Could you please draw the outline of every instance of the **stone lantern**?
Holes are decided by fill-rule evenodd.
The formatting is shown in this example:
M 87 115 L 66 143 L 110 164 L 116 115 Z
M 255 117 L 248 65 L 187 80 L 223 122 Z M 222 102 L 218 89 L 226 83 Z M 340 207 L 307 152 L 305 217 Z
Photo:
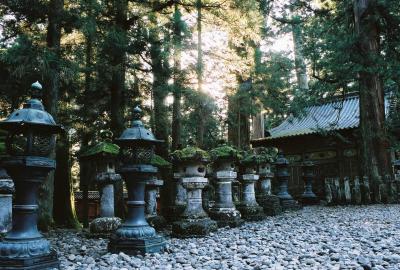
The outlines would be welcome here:
M 11 229 L 0 243 L 0 269 L 51 269 L 60 267 L 56 252 L 50 247 L 50 243 L 41 235 L 37 228 L 37 214 L 38 208 L 37 199 L 39 186 L 51 171 L 55 169 L 55 160 L 49 158 L 50 154 L 54 151 L 56 143 L 55 134 L 62 131 L 62 127 L 56 124 L 52 116 L 45 111 L 40 99 L 43 87 L 37 82 L 32 85 L 32 98 L 24 104 L 22 109 L 16 110 L 5 120 L 0 123 L 0 128 L 9 132 L 6 141 L 6 149 L 10 157 L 3 161 L 3 165 L 14 180 L 16 194 L 13 209 L 13 224 Z
M 183 187 L 187 190 L 187 205 L 181 216 L 181 220 L 174 222 L 172 228 L 173 235 L 180 237 L 199 237 L 207 235 L 211 232 L 217 230 L 218 226 L 216 222 L 210 219 L 205 211 L 204 211 L 202 203 L 202 191 L 208 183 L 208 179 L 204 177 L 206 174 L 206 164 L 209 158 L 208 153 L 196 147 L 191 139 L 189 142 L 189 146 L 181 150 L 177 150 L 172 154 L 172 158 L 175 163 L 180 163 L 183 167 L 183 172 L 184 176 L 182 180 Z
M 107 134 L 103 131 L 102 136 L 104 140 L 88 148 L 85 152 L 80 155 L 80 157 L 88 160 L 92 160 L 97 173 L 95 179 L 97 185 L 100 191 L 101 196 L 100 199 L 100 216 L 92 221 L 89 228 L 91 233 L 100 236 L 107 236 L 118 228 L 121 223 L 120 218 L 114 216 L 114 185 L 121 180 L 121 176 L 115 172 L 115 161 L 119 151 L 119 147 L 109 141 L 111 138 L 111 134 Z
M 217 222 L 219 227 L 226 227 L 224 226 L 237 227 L 243 223 L 240 213 L 236 208 L 233 202 L 232 191 L 232 181 L 237 179 L 237 172 L 235 172 L 235 163 L 239 158 L 239 152 L 234 148 L 229 146 L 223 142 L 219 146 L 211 151 L 211 157 L 213 161 L 213 165 L 215 181 L 215 203 L 208 212 L 210 217 Z
M 268 152 L 266 148 L 261 147 L 257 149 L 256 159 L 257 165 L 257 172 L 260 178 L 259 179 L 256 195 L 256 199 L 260 206 L 264 208 L 264 213 L 269 216 L 274 216 L 280 214 L 282 211 L 279 198 L 272 194 L 272 178 L 275 177 L 271 167 L 272 161 L 272 157 L 270 152 Z
M 159 215 L 157 209 L 158 207 L 157 198 L 160 192 L 160 188 L 164 185 L 164 181 L 160 179 L 160 175 L 156 175 L 146 183 L 145 194 L 145 212 L 148 223 L 156 229 L 159 230 L 165 227 L 166 221 L 164 217 Z M 158 155 L 154 155 L 151 164 L 156 167 L 160 170 L 169 168 L 171 164 L 167 161 Z
M 290 175 L 289 174 L 289 162 L 284 156 L 283 152 L 281 150 L 278 154 L 277 159 L 275 163 L 277 173 L 277 177 L 280 185 L 279 187 L 279 191 L 277 195 L 281 201 L 281 203 L 283 210 L 295 210 L 299 208 L 298 204 L 289 193 L 288 190 L 288 183 Z
M 244 172 L 241 176 L 240 180 L 242 184 L 242 195 L 241 202 L 237 206 L 237 208 L 240 212 L 243 219 L 249 221 L 258 221 L 264 219 L 263 208 L 257 203 L 255 193 L 255 184 L 259 179 L 259 175 L 256 174 L 257 166 L 257 162 L 255 154 L 246 154 L 241 162 L 242 171 Z
M 306 161 L 302 164 L 303 172 L 303 177 L 305 186 L 305 190 L 303 194 L 302 195 L 302 203 L 305 204 L 309 205 L 316 204 L 318 203 L 318 199 L 317 197 L 312 190 L 312 184 L 315 176 L 314 172 L 315 166 L 313 162 L 311 161 Z
M 154 228 L 149 225 L 145 218 L 145 203 L 144 199 L 145 193 L 145 184 L 157 174 L 158 169 L 150 164 L 154 154 L 155 145 L 163 142 L 156 139 L 149 129 L 148 131 L 144 126 L 141 120 L 142 114 L 142 110 L 137 106 L 133 112 L 133 120 L 131 128 L 127 128 L 117 140 L 116 138 L 116 144 L 121 147 L 122 164 L 118 171 L 122 176 L 126 184 L 128 192 L 128 203 L 127 201 L 128 212 L 127 217 L 123 224 L 115 231 L 111 237 L 108 248 L 110 252 L 115 253 L 123 252 L 127 254 L 148 253 L 160 252 L 165 246 L 165 239 L 157 234 Z

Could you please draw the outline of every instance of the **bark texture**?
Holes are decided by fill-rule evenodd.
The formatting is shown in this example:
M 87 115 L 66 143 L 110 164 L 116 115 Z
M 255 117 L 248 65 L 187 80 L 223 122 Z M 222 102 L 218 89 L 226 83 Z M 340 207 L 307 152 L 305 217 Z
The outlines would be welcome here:
M 375 201 L 379 202 L 380 194 L 379 187 L 384 176 L 390 173 L 388 145 L 384 124 L 385 119 L 384 104 L 384 92 L 382 82 L 379 73 L 378 59 L 380 58 L 380 51 L 379 44 L 380 38 L 378 16 L 376 8 L 377 1 L 373 0 L 354 0 L 355 31 L 358 41 L 357 55 L 363 70 L 359 72 L 360 98 L 360 132 L 361 138 L 360 145 L 362 161 L 361 173 L 371 179 L 371 183 L 375 192 Z

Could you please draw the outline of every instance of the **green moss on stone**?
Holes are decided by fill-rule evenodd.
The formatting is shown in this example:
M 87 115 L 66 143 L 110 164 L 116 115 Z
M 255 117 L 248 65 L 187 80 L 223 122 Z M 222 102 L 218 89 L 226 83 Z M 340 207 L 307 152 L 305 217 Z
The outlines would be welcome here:
M 86 149 L 80 154 L 80 157 L 87 157 L 94 156 L 99 154 L 104 153 L 112 155 L 118 155 L 120 147 L 118 145 L 108 142 L 100 142 L 93 146 L 90 146 Z
M 167 168 L 171 166 L 171 163 L 167 161 L 160 156 L 158 155 L 154 155 L 151 161 L 151 165 L 152 165 L 159 168 Z
M 216 161 L 225 159 L 238 160 L 242 158 L 242 157 L 239 151 L 235 148 L 226 144 L 225 144 L 211 150 L 210 152 L 211 160 L 215 162 Z
M 258 165 L 262 164 L 271 163 L 273 162 L 276 155 L 276 154 L 273 150 L 265 148 L 261 148 L 257 149 L 257 154 L 252 151 L 245 152 L 241 161 L 241 164 L 246 166 L 247 165 Z
M 177 150 L 172 153 L 171 158 L 174 162 L 178 162 L 197 161 L 208 161 L 210 158 L 209 153 L 195 146 L 189 146 L 181 150 Z

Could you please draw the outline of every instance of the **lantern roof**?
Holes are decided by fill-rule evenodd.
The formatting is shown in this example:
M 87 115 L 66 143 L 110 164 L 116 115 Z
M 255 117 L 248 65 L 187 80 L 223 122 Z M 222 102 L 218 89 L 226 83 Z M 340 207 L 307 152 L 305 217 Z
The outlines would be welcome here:
M 234 161 L 242 158 L 242 157 L 238 150 L 234 147 L 229 145 L 223 140 L 221 140 L 218 146 L 210 151 L 210 154 L 211 158 L 214 162 L 220 160 L 232 160 Z
M 160 156 L 155 154 L 152 158 L 151 162 L 151 166 L 152 165 L 158 168 L 167 168 L 171 167 L 171 163 L 166 160 Z
M 289 162 L 284 156 L 284 155 L 282 151 L 279 151 L 277 157 L 277 161 L 276 159 L 275 165 L 280 166 L 284 166 L 289 164 Z
M 26 129 L 34 128 L 48 131 L 52 133 L 57 133 L 62 130 L 62 126 L 57 124 L 49 113 L 44 110 L 44 106 L 40 100 L 42 95 L 42 85 L 38 82 L 36 82 L 31 85 L 32 94 L 32 98 L 25 103 L 24 103 L 22 108 L 17 110 L 12 113 L 4 120 L 0 122 L 0 128 L 5 130 Z
M 117 145 L 110 142 L 100 142 L 96 144 L 91 146 L 90 146 L 80 154 L 81 159 L 82 158 L 86 157 L 92 157 L 103 154 L 107 154 L 113 156 L 114 156 L 118 155 L 120 147 Z
M 175 150 L 171 155 L 171 159 L 174 164 L 176 164 L 182 162 L 189 162 L 194 161 L 203 162 L 205 163 L 209 161 L 210 157 L 209 153 L 207 151 L 203 150 L 196 146 L 194 141 L 191 137 L 188 142 L 188 146 L 184 148 L 179 150 Z
M 124 130 L 122 134 L 119 138 L 115 140 L 116 144 L 121 145 L 136 143 L 145 143 L 156 144 L 164 142 L 164 141 L 156 139 L 154 135 L 150 130 L 146 129 L 141 119 L 143 114 L 141 109 L 138 106 L 133 109 L 133 119 L 131 127 Z

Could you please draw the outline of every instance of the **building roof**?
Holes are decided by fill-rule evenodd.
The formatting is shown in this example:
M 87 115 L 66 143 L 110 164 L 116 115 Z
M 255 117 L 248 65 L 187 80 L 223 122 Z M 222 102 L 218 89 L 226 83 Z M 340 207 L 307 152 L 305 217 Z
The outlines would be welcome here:
M 319 133 L 321 130 L 326 131 L 341 130 L 357 128 L 359 125 L 359 99 L 358 95 L 342 98 L 329 102 L 320 105 L 316 105 L 305 108 L 304 113 L 298 117 L 290 116 L 278 126 L 268 131 L 269 135 L 261 140 L 272 140 L 282 138 Z M 385 97 L 385 113 L 387 116 L 391 106 L 391 95 L 387 94 Z

